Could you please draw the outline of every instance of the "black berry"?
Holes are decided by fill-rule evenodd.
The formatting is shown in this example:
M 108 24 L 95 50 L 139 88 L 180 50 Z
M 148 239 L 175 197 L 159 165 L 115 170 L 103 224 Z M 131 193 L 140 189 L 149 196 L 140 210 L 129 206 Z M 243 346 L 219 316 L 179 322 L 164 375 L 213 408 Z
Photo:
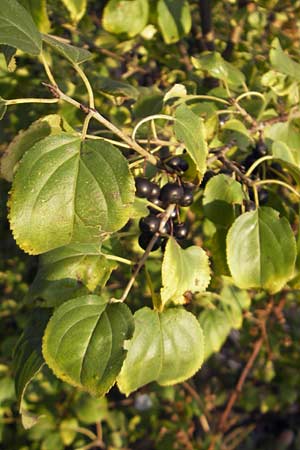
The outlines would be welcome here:
M 184 191 L 182 187 L 177 183 L 167 183 L 161 190 L 160 198 L 165 205 L 171 204 L 174 203 L 180 203 L 183 197 L 184 193 Z
M 160 194 L 160 187 L 155 183 L 151 183 L 151 191 L 148 197 L 148 199 L 151 199 L 158 198 Z
M 144 251 L 147 248 L 150 242 L 153 237 L 153 234 L 142 232 L 138 240 L 139 245 Z M 161 237 L 158 237 L 151 251 L 153 251 L 157 250 L 160 246 L 161 245 L 162 239 Z
M 137 197 L 146 198 L 150 195 L 151 195 L 152 189 L 152 183 L 148 180 L 146 178 L 138 177 L 135 179 L 136 193 Z
M 192 190 L 188 189 L 184 189 L 184 194 L 182 199 L 180 203 L 181 206 L 185 207 L 189 206 L 193 203 L 193 199 L 194 199 Z
M 151 214 L 146 217 L 142 218 L 139 223 L 139 227 L 141 231 L 148 233 L 153 233 L 153 234 L 158 231 L 160 223 L 160 219 L 156 216 Z
M 186 224 L 184 223 L 179 223 L 181 224 L 176 224 L 174 227 L 174 235 L 176 239 L 181 240 L 185 239 L 187 237 L 188 233 L 188 228 Z
M 174 156 L 165 161 L 166 166 L 172 170 L 173 171 L 181 172 L 185 172 L 188 168 L 189 167 L 188 162 L 178 156 Z
M 256 145 L 253 152 L 258 158 L 264 156 L 268 153 L 268 149 L 264 141 L 260 140 L 259 140 Z
M 259 203 L 262 205 L 266 204 L 268 201 L 268 199 L 269 195 L 267 190 L 265 189 L 261 189 L 258 193 Z
M 158 198 L 152 198 L 150 199 L 152 203 L 161 208 L 163 208 L 163 204 L 161 200 Z M 148 208 L 151 214 L 155 214 L 155 215 L 160 213 L 160 211 L 150 206 L 148 206 Z
M 204 189 L 205 188 L 207 183 L 211 178 L 215 176 L 215 174 L 212 170 L 208 170 L 204 175 L 200 186 Z

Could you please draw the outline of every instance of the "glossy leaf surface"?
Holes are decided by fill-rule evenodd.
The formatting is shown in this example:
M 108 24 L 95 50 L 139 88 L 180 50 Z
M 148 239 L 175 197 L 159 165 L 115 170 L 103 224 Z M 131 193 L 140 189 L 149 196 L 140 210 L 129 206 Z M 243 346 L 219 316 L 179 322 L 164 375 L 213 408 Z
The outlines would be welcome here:
M 117 230 L 124 226 L 131 214 L 131 205 L 134 199 L 134 190 L 133 179 L 129 171 L 127 162 L 120 152 L 110 144 L 104 141 L 87 141 L 83 143 L 78 136 L 65 133 L 41 140 L 25 154 L 21 161 L 13 183 L 10 202 L 10 221 L 14 236 L 19 246 L 25 251 L 31 254 L 39 254 L 72 243 L 85 243 L 100 244 L 106 234 Z
M 132 336 L 133 330 L 133 320 L 129 309 L 124 303 L 108 304 L 103 298 L 93 295 L 71 299 L 56 309 L 47 326 L 43 341 L 43 354 L 46 361 L 57 377 L 73 385 L 81 388 L 97 396 L 102 396 L 111 388 L 122 366 L 126 353 L 124 349 L 124 341 Z
M 294 271 L 296 256 L 296 243 L 290 226 L 286 218 L 280 218 L 278 212 L 268 207 L 262 207 L 255 211 L 242 214 L 233 224 L 229 231 L 227 239 L 227 254 L 228 264 L 235 283 L 238 287 L 246 289 L 251 288 L 260 288 L 269 290 L 272 293 L 278 292 L 293 275 Z
M 146 307 L 137 311 L 134 316 L 135 328 L 133 339 L 127 344 L 128 353 L 117 381 L 119 389 L 127 395 L 149 382 L 156 381 L 162 385 L 172 385 L 191 377 L 201 366 L 203 359 L 203 335 L 201 327 L 194 315 L 179 307 L 169 309 L 159 313 Z
M 162 282 L 163 286 L 161 290 L 161 298 L 163 306 L 169 301 L 179 304 L 185 303 L 184 293 L 188 291 L 193 293 L 205 291 L 210 281 L 210 269 L 208 256 L 202 248 L 197 246 L 191 246 L 183 250 L 174 238 L 170 238 L 167 243 L 162 266 Z

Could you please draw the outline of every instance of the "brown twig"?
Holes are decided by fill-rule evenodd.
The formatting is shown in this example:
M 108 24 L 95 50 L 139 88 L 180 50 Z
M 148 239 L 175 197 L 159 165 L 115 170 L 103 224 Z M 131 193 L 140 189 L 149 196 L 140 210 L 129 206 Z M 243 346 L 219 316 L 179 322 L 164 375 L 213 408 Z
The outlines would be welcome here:
M 264 342 L 264 338 L 262 335 L 255 343 L 250 357 L 245 367 L 244 368 L 236 386 L 229 399 L 225 409 L 222 415 L 217 429 L 221 432 L 225 432 L 227 428 L 227 421 L 233 407 L 238 397 L 242 390 L 245 381 L 253 365 Z

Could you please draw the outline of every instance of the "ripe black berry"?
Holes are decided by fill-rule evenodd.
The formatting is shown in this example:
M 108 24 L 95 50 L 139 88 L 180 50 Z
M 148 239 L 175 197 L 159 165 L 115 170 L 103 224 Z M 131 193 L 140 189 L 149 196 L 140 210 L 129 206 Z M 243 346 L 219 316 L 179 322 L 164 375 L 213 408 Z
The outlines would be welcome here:
M 204 175 L 200 186 L 204 189 L 205 188 L 208 181 L 214 176 L 215 176 L 215 174 L 212 170 L 208 170 Z
M 253 152 L 258 158 L 264 156 L 268 153 L 268 149 L 264 141 L 260 140 L 256 143 L 256 145 Z
M 157 206 L 161 208 L 163 208 L 163 204 L 161 200 L 158 198 L 151 198 L 150 201 Z M 155 215 L 160 213 L 160 211 L 150 206 L 148 206 L 148 209 L 151 214 L 155 214 Z
M 172 170 L 173 171 L 181 172 L 185 172 L 188 168 L 189 167 L 188 162 L 178 156 L 174 156 L 165 161 L 166 166 Z
M 184 194 L 182 199 L 180 203 L 181 206 L 185 207 L 190 206 L 193 202 L 193 194 L 192 190 L 188 189 L 184 189 Z
M 146 198 L 151 199 L 158 198 L 160 194 L 160 187 L 155 183 L 151 183 L 151 191 L 148 197 Z
M 139 227 L 141 231 L 148 233 L 153 233 L 153 234 L 158 231 L 160 223 L 160 219 L 156 216 L 151 214 L 146 217 L 142 218 L 141 219 L 139 223 Z
M 153 237 L 153 234 L 149 233 L 142 232 L 138 240 L 139 245 L 144 251 L 147 248 L 150 242 Z M 156 250 L 160 247 L 162 241 L 162 237 L 158 237 L 151 251 L 155 251 Z
M 152 183 L 148 180 L 146 178 L 138 177 L 135 180 L 136 192 L 137 197 L 146 198 L 151 194 L 152 188 Z
M 160 198 L 165 205 L 171 204 L 174 203 L 180 203 L 183 197 L 184 193 L 184 191 L 182 187 L 177 183 L 167 183 L 161 190 Z
M 267 190 L 266 189 L 262 189 L 258 192 L 258 196 L 260 205 L 263 205 L 267 203 L 268 201 L 269 195 Z
M 181 224 L 176 224 L 174 227 L 174 235 L 176 239 L 181 240 L 186 238 L 188 233 L 188 228 L 186 224 L 184 223 L 179 223 Z

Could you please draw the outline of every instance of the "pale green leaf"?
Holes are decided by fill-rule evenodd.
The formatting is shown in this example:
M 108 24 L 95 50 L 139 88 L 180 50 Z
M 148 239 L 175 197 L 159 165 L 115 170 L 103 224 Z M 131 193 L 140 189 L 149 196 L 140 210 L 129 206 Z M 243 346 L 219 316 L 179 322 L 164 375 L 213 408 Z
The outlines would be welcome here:
M 266 128 L 264 133 L 265 137 L 273 141 L 272 146 L 272 152 L 275 157 L 293 165 L 300 169 L 300 130 L 295 122 L 286 122 L 282 123 L 276 123 L 267 127 Z
M 87 0 L 62 0 L 63 3 L 68 10 L 70 14 L 71 18 L 74 23 L 78 23 L 84 15 L 86 11 L 87 5 Z
M 75 438 L 77 434 L 77 430 L 79 425 L 77 419 L 73 417 L 69 418 L 67 418 L 62 420 L 59 425 L 61 438 L 65 446 L 70 446 L 75 439 Z
M 122 228 L 131 216 L 131 208 L 134 198 L 134 183 L 128 167 L 128 163 L 119 150 L 105 141 L 87 141 L 83 143 L 77 135 L 62 133 L 58 135 L 48 137 L 40 141 L 24 154 L 13 182 L 10 201 L 10 224 L 15 238 L 19 246 L 25 251 L 31 254 L 39 254 L 73 243 L 77 244 L 84 243 L 100 244 L 106 234 Z
M 106 283 L 111 273 L 117 266 L 116 261 L 108 260 L 101 252 L 101 246 L 92 244 L 70 244 L 70 245 L 53 250 L 42 255 L 40 261 L 40 268 L 26 296 L 26 301 L 30 303 L 37 299 L 41 301 L 41 306 L 51 307 L 55 307 L 67 300 L 83 295 L 95 290 L 98 287 L 103 287 Z
M 128 307 L 122 303 L 109 304 L 99 296 L 90 295 L 70 300 L 56 309 L 47 326 L 43 341 L 43 354 L 47 364 L 57 377 L 96 396 L 102 396 L 112 387 L 121 368 L 126 354 L 124 348 L 124 341 L 131 338 L 134 326 L 132 316 Z
M 187 0 L 183 0 L 179 2 L 172 0 L 159 0 L 157 6 L 157 21 L 165 43 L 169 44 L 174 43 L 181 39 L 185 35 L 189 33 L 191 28 L 192 22 L 189 4 Z
M 220 79 L 227 82 L 233 86 L 241 86 L 245 81 L 245 77 L 243 73 L 232 64 L 223 59 L 220 53 L 214 52 L 207 52 L 197 58 L 192 58 L 192 63 L 196 69 L 200 69 L 209 73 L 212 77 Z
M 15 169 L 18 163 L 26 151 L 32 147 L 36 143 L 42 139 L 52 134 L 57 134 L 61 132 L 61 117 L 55 114 L 52 114 L 44 117 L 32 123 L 28 129 L 20 131 L 19 133 L 8 146 L 3 155 L 0 161 L 0 173 L 3 178 L 10 182 L 12 181 Z
M 176 109 L 174 129 L 177 139 L 183 142 L 189 154 L 195 163 L 200 178 L 202 178 L 206 170 L 206 159 L 208 151 L 203 120 L 195 114 L 184 104 L 182 104 Z
M 295 263 L 296 259 L 296 242 L 291 228 L 286 218 L 280 218 L 278 212 L 268 207 L 262 207 L 255 211 L 242 214 L 233 224 L 227 236 L 227 258 L 229 267 L 235 284 L 239 287 L 244 289 L 253 288 L 260 288 L 269 290 L 272 293 L 278 292 L 294 274 Z
M 219 351 L 223 345 L 227 338 L 230 332 L 231 328 L 231 324 L 226 313 L 219 309 L 206 309 L 200 313 L 198 319 L 203 331 L 205 341 L 204 342 L 204 360 L 208 359 L 212 354 Z
M 55 50 L 61 55 L 72 63 L 79 64 L 92 58 L 92 54 L 88 50 L 71 45 L 56 37 L 47 34 L 43 34 L 42 37 L 43 41 L 50 46 Z
M 195 246 L 191 246 L 183 250 L 174 238 L 170 238 L 167 244 L 163 260 L 162 269 L 162 282 L 163 286 L 161 290 L 161 298 L 163 306 L 169 301 L 179 304 L 185 304 L 184 293 L 188 291 L 193 293 L 196 292 L 204 292 L 208 286 L 210 281 L 210 273 L 209 260 L 207 255 L 201 247 Z
M 203 201 L 203 207 L 204 215 L 215 224 L 226 227 L 230 225 L 234 219 L 234 204 L 242 204 L 244 197 L 242 186 L 239 182 L 228 176 L 223 174 L 219 174 L 211 178 L 205 187 Z
M 163 99 L 164 102 L 166 102 L 171 99 L 178 98 L 182 98 L 186 97 L 187 93 L 187 91 L 186 87 L 182 84 L 180 84 L 176 83 L 170 90 L 168 90 Z
M 123 34 L 129 37 L 133 37 L 141 32 L 147 24 L 148 20 L 149 8 L 148 0 L 109 0 L 104 9 L 102 21 L 103 27 L 106 31 L 116 34 Z
M 119 389 L 127 395 L 149 382 L 156 381 L 162 385 L 171 385 L 181 382 L 195 374 L 199 369 L 203 361 L 203 334 L 198 322 L 192 314 L 179 307 L 169 309 L 160 313 L 146 307 L 137 311 L 134 316 L 135 324 L 135 330 L 132 340 L 127 344 L 128 353 L 117 381 Z
M 37 55 L 41 52 L 42 44 L 41 36 L 32 18 L 25 8 L 15 0 L 1 0 L 0 17 L 0 43 L 14 47 L 33 55 Z
M 271 46 L 270 55 L 270 60 L 273 67 L 279 72 L 289 76 L 299 82 L 300 80 L 300 64 L 292 60 L 287 53 L 282 50 L 279 39 L 275 38 L 272 42 Z
M 226 121 L 222 128 L 224 130 L 229 130 L 237 132 L 244 135 L 248 138 L 250 138 L 250 134 L 249 130 L 245 127 L 244 123 L 239 120 L 235 119 L 231 119 L 227 121 Z

